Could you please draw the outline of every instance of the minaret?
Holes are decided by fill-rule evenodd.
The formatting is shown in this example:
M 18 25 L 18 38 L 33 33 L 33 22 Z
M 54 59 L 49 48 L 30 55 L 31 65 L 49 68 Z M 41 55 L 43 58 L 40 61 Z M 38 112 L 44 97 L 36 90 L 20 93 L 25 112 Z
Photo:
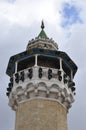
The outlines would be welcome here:
M 75 64 L 68 55 L 64 52 L 58 50 L 58 46 L 57 43 L 55 43 L 53 39 L 49 39 L 46 34 L 44 30 L 44 24 L 42 20 L 41 30 L 42 29 L 40 33 L 36 38 L 31 40 L 28 44 L 26 49 L 27 50 L 23 52 L 15 55 L 10 58 L 7 69 L 6 73 L 10 76 L 10 82 L 8 85 L 7 92 L 8 90 L 7 95 L 9 99 L 9 106 L 15 111 L 16 115 L 15 126 L 15 130 L 67 130 L 67 114 L 69 109 L 74 101 L 75 89 L 75 84 L 73 81 L 74 76 L 77 70 L 77 66 Z

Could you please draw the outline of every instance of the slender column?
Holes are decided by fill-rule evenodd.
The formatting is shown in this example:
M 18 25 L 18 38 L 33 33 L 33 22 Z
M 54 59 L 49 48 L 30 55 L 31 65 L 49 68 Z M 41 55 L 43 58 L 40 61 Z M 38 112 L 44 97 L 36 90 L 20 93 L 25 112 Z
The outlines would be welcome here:
M 71 80 L 73 80 L 73 71 L 71 69 Z
M 35 66 L 37 66 L 37 61 L 38 55 L 35 55 Z
M 17 68 L 18 62 L 15 62 L 15 73 L 17 73 Z
M 60 70 L 62 70 L 62 59 L 60 57 Z
M 60 57 L 60 67 L 62 79 L 61 83 L 62 81 L 63 83 L 63 74 L 64 74 L 62 66 L 62 59 Z

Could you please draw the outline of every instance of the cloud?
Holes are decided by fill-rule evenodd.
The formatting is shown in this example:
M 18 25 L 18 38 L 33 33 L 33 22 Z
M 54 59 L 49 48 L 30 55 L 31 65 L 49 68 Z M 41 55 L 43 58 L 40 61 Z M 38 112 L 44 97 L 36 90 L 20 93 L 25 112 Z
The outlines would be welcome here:
M 0 2 L 12 3 L 13 3 L 17 0 L 0 0 Z
M 44 19 L 50 23 L 54 23 L 57 20 L 58 23 L 60 19 L 59 18 L 59 14 L 57 11 L 58 16 L 56 19 L 56 16 L 54 6 L 54 1 L 52 0 L 47 0 L 47 1 L 45 0 L 41 1 L 43 0 L 38 1 L 40 0 L 35 1 L 35 0 L 32 1 L 24 0 L 25 1 L 21 0 L 22 1 L 19 0 L 15 1 L 15 2 L 11 4 L 6 2 L 1 2 L 0 6 L 0 10 L 1 10 L 0 16 L 4 18 L 12 24 L 13 23 L 20 24 L 18 25 L 25 26 L 30 26 L 33 22 L 34 21 L 39 21 L 43 19 Z
M 37 0 L 36 1 L 34 0 L 31 1 L 27 0 L 9 0 L 5 1 L 5 0 L 0 3 L 0 17 L 6 21 L 8 21 L 11 25 L 13 24 L 17 24 L 21 26 L 31 26 L 33 23 L 33 21 L 39 22 L 43 19 L 49 23 L 49 24 L 53 24 L 58 26 L 60 24 L 64 27 L 68 26 L 69 25 L 74 24 L 78 22 L 78 23 L 82 23 L 83 14 L 85 7 L 83 9 L 84 4 L 80 4 L 82 3 L 70 0 L 65 0 L 63 3 L 63 0 L 58 1 L 58 2 L 55 0 Z M 81 13 L 81 9 L 83 10 Z

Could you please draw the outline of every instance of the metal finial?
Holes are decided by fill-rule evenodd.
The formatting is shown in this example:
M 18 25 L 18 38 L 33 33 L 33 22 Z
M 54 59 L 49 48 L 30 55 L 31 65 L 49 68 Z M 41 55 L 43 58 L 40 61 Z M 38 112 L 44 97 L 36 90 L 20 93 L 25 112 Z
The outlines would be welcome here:
M 42 20 L 41 24 L 41 28 L 44 29 L 45 28 L 43 20 Z

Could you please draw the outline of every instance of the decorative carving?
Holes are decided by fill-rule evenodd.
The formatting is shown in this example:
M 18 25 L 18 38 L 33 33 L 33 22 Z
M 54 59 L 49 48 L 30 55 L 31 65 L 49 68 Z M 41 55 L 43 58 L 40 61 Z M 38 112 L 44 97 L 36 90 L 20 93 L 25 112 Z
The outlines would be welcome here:
M 20 102 L 28 100 L 34 98 L 39 97 L 48 99 L 53 100 L 51 99 L 59 101 L 66 109 L 69 109 L 71 106 L 72 102 L 74 102 L 74 97 L 73 97 L 74 95 L 70 88 L 68 88 L 67 84 L 65 85 L 63 80 L 60 82 L 57 77 L 58 77 L 57 75 L 56 77 L 51 79 L 50 81 L 47 76 L 48 74 L 48 70 L 50 69 L 42 67 L 41 66 L 43 73 L 43 77 L 41 79 L 38 77 L 38 73 L 39 67 L 33 67 L 33 77 L 34 78 L 30 79 L 27 77 L 26 76 L 24 82 L 22 82 L 22 81 L 16 84 L 17 83 L 14 83 L 13 88 L 10 94 L 9 99 L 9 104 L 12 108 L 12 109 L 16 110 L 18 106 L 18 105 Z M 27 75 L 28 71 L 28 69 L 24 71 L 25 75 Z M 52 68 L 52 70 L 52 75 L 55 71 Z M 35 76 L 34 74 L 35 72 Z

